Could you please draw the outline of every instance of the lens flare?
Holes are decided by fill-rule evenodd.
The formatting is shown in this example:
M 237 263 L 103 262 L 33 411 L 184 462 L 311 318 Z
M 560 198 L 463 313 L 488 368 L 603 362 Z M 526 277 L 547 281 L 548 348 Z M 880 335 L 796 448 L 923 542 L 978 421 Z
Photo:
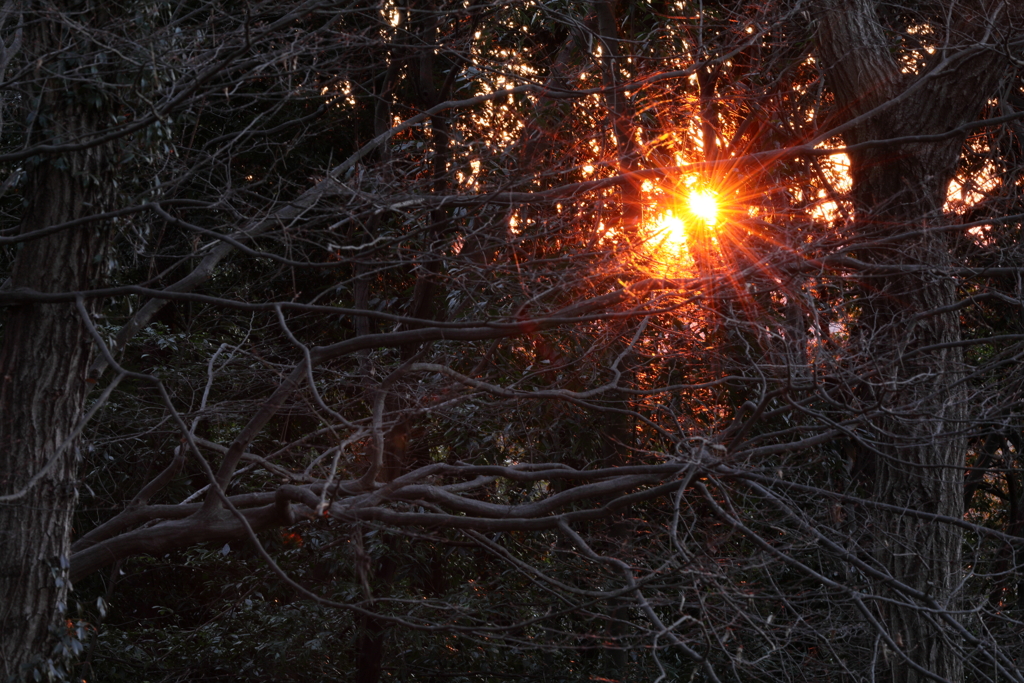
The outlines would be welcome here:
M 686 227 L 684 222 L 681 218 L 674 215 L 672 211 L 668 210 L 658 216 L 653 223 L 653 241 L 662 248 L 675 251 L 685 246 L 686 242 Z
M 698 257 L 704 263 L 718 247 L 718 227 L 725 222 L 720 214 L 722 209 L 718 193 L 709 185 L 695 178 L 685 180 L 688 187 L 675 196 L 675 201 L 667 206 L 655 206 L 644 227 L 645 246 L 637 255 L 644 269 L 661 277 L 678 278 L 692 277 Z
M 712 226 L 716 224 L 718 219 L 718 201 L 716 193 L 710 190 L 705 189 L 703 190 L 694 190 L 689 193 L 687 200 L 687 207 L 689 212 L 696 218 L 702 221 L 708 226 Z

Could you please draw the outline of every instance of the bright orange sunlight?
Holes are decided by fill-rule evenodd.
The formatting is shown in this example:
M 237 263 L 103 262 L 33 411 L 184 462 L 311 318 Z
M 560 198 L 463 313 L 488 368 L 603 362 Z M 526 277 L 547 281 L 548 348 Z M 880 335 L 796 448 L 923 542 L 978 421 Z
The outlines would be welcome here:
M 687 234 L 689 227 L 683 217 L 675 214 L 670 208 L 655 216 L 647 225 L 648 242 L 641 258 L 645 263 L 644 268 L 656 276 L 673 278 L 686 277 L 692 268 L 692 257 L 690 253 Z
M 654 206 L 661 204 L 661 209 L 652 214 L 646 223 L 646 249 L 637 254 L 647 271 L 662 277 L 684 278 L 693 276 L 695 249 L 707 250 L 718 242 L 715 234 L 723 222 L 720 215 L 722 208 L 720 194 L 694 175 L 684 181 L 686 189 L 681 192 L 655 193 L 653 184 L 643 189 L 653 195 L 648 198 Z M 673 195 L 675 200 L 666 202 Z
M 709 227 L 715 225 L 718 219 L 718 198 L 716 193 L 707 189 L 701 190 L 694 190 L 689 193 L 687 200 L 688 209 L 691 214 L 705 223 Z
M 686 246 L 686 226 L 682 218 L 675 216 L 671 210 L 667 210 L 658 216 L 653 223 L 653 241 L 663 250 L 670 252 L 677 252 Z

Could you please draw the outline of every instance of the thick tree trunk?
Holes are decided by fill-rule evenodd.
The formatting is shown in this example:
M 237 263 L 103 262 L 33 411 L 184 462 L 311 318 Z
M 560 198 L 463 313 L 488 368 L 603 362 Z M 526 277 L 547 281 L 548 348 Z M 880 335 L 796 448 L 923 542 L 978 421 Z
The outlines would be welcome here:
M 864 350 L 872 357 L 874 394 L 888 414 L 876 422 L 872 444 L 875 466 L 874 499 L 898 508 L 955 517 L 961 513 L 966 440 L 960 431 L 966 416 L 966 393 L 962 384 L 963 372 L 959 322 L 957 313 L 933 313 L 955 302 L 953 280 L 944 273 L 949 267 L 942 236 L 934 234 L 896 244 L 911 263 L 930 267 L 927 272 L 885 278 L 880 289 L 866 297 L 863 313 Z M 880 565 L 908 590 L 883 582 L 879 593 L 894 602 L 879 604 L 882 621 L 895 644 L 910 660 L 883 647 L 884 680 L 912 683 L 929 679 L 911 663 L 952 682 L 963 680 L 962 653 L 957 635 L 941 615 L 927 615 L 928 596 L 951 615 L 957 608 L 957 586 L 961 577 L 961 531 L 955 526 L 926 521 L 900 512 L 884 512 L 876 517 L 876 556 Z
M 906 272 L 865 279 L 858 333 L 868 365 L 865 390 L 885 408 L 866 441 L 875 464 L 874 499 L 904 510 L 958 517 L 962 514 L 966 439 L 961 433 L 966 407 L 958 314 L 947 309 L 957 300 L 947 234 L 941 230 L 946 191 L 957 167 L 963 135 L 936 141 L 869 147 L 850 153 L 858 236 L 865 245 L 860 258 L 886 267 L 905 266 Z M 998 55 L 969 46 L 937 57 L 917 74 L 909 73 L 896 59 L 896 46 L 889 44 L 871 0 L 823 0 L 818 54 L 837 104 L 848 119 L 865 118 L 843 134 L 848 145 L 907 136 L 945 133 L 976 117 L 987 99 L 996 93 L 1000 71 Z M 893 580 L 879 582 L 879 612 L 885 645 L 871 678 L 906 683 L 929 680 L 930 674 L 955 683 L 963 680 L 963 655 L 953 622 L 961 571 L 961 535 L 957 528 L 899 512 L 881 514 L 875 519 L 876 559 Z M 945 615 L 926 612 L 936 604 Z
M 93 354 L 93 344 L 74 304 L 20 305 L 6 310 L 0 356 L 0 597 L 0 680 L 19 680 L 52 655 L 53 643 L 64 627 L 72 515 L 76 500 L 77 427 L 87 394 L 86 370 Z M 99 147 L 77 152 L 50 156 L 28 168 L 21 232 L 25 233 L 83 218 L 100 210 L 109 184 L 108 151 Z M 86 290 L 97 285 L 105 268 L 109 233 L 104 225 L 88 223 L 22 243 L 12 270 L 10 286 L 48 292 Z M 83 103 L 46 72 L 38 75 L 48 83 L 37 92 L 41 103 L 36 142 L 58 143 L 89 136 L 103 115 L 94 105 Z M 26 44 L 41 73 L 51 46 L 68 44 L 64 27 L 47 15 L 34 17 Z
M 596 33 L 602 49 L 602 84 L 610 129 L 614 134 L 617 162 L 621 173 L 637 171 L 639 155 L 634 137 L 634 123 L 627 97 L 619 90 L 622 80 L 621 68 L 624 61 L 621 53 L 622 43 L 620 39 L 614 4 L 611 0 L 595 0 L 593 4 L 596 17 Z M 642 198 L 640 182 L 632 178 L 621 186 L 622 215 L 621 224 L 628 234 L 633 234 L 639 226 L 642 216 Z

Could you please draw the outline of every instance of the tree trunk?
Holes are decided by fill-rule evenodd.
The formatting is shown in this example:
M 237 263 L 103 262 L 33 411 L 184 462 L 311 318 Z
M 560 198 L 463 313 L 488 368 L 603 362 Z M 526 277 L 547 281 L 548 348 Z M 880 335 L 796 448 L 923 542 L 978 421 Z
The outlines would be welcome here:
M 942 140 L 869 147 L 850 153 L 857 236 L 865 246 L 859 258 L 885 267 L 906 266 L 905 272 L 864 279 L 858 333 L 866 361 L 865 391 L 883 406 L 884 416 L 875 421 L 867 440 L 875 464 L 874 499 L 904 510 L 958 517 L 962 514 L 966 439 L 961 433 L 966 407 L 958 313 L 945 309 L 957 301 L 947 234 L 941 231 L 947 188 L 955 173 L 964 137 L 960 135 Z M 896 44 L 890 45 L 871 0 L 824 0 L 818 54 L 837 104 L 848 120 L 866 117 L 843 134 L 848 145 L 907 136 L 945 133 L 977 116 L 987 99 L 996 94 L 1000 72 L 999 56 L 970 46 L 944 53 L 913 75 L 896 60 Z M 961 533 L 954 526 L 929 522 L 900 512 L 879 514 L 875 530 L 877 562 L 894 580 L 880 582 L 878 608 L 886 642 L 872 678 L 911 683 L 930 679 L 923 670 L 954 683 L 963 680 L 962 650 L 952 622 L 961 574 Z M 932 601 L 945 611 L 945 616 L 925 613 Z
M 944 273 L 950 265 L 942 236 L 932 232 L 920 238 L 898 243 L 909 262 L 930 267 L 928 272 L 888 277 L 864 300 L 864 349 L 872 363 L 872 391 L 888 414 L 877 421 L 872 434 L 875 465 L 874 499 L 898 508 L 955 517 L 961 514 L 966 438 L 959 432 L 967 413 L 961 347 L 952 345 L 961 339 L 957 313 L 932 313 L 955 302 L 953 280 Z M 911 591 L 931 596 L 942 609 L 957 610 L 956 589 L 961 577 L 961 530 L 951 525 L 934 523 L 899 512 L 882 512 L 876 519 L 876 558 L 893 579 L 912 589 L 908 591 L 883 583 L 880 594 L 896 602 L 879 604 L 883 621 L 893 642 L 916 664 L 952 682 L 963 680 L 962 655 L 957 638 L 939 616 L 930 618 L 920 609 L 930 605 Z M 893 682 L 929 680 L 899 655 L 884 647 L 882 662 Z M 904 227 L 929 227 L 909 222 Z
M 93 344 L 74 304 L 27 304 L 9 308 L 4 319 L 0 365 L 0 549 L 0 680 L 19 680 L 50 658 L 59 663 L 52 646 L 64 627 L 72 516 L 76 502 L 77 430 L 87 392 L 86 371 L 93 354 Z M 28 167 L 21 234 L 79 219 L 101 210 L 110 183 L 107 148 L 95 147 L 81 151 L 48 156 Z M 22 243 L 11 273 L 10 286 L 48 292 L 87 290 L 98 285 L 106 263 L 109 232 L 105 226 L 90 222 Z M 87 104 L 50 73 L 46 73 L 48 54 L 59 45 L 67 50 L 69 30 L 50 13 L 39 13 L 28 24 L 26 47 L 36 62 L 40 106 L 34 143 L 56 144 L 88 137 L 104 114 L 94 103 Z M 98 304 L 86 302 L 90 311 Z

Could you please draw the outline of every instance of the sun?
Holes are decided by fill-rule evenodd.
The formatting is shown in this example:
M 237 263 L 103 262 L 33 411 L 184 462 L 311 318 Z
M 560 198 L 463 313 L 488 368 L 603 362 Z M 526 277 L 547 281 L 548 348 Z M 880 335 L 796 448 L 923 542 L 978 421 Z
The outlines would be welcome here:
M 705 189 L 700 190 L 692 190 L 687 197 L 687 208 L 690 214 L 702 221 L 709 227 L 717 223 L 719 210 L 717 194 L 711 190 Z
M 712 248 L 718 242 L 715 233 L 722 222 L 719 195 L 713 188 L 694 179 L 685 193 L 676 194 L 676 201 L 668 207 L 658 207 L 646 223 L 646 244 L 642 256 L 646 268 L 662 277 L 689 277 L 694 267 L 695 251 L 702 252 Z

